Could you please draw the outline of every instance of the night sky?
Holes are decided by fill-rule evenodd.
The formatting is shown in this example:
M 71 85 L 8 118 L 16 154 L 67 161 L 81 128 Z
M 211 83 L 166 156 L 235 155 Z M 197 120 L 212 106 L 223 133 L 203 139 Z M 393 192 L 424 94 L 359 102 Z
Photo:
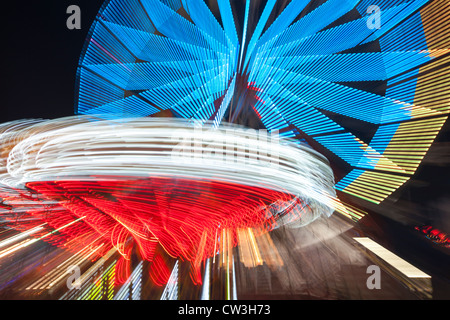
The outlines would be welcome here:
M 77 65 L 84 42 L 95 16 L 104 0 L 54 0 L 32 1 L 12 1 L 3 11 L 3 32 L 4 36 L 2 50 L 3 57 L 2 78 L 2 93 L 3 99 L 1 108 L 0 123 L 11 120 L 27 118 L 46 118 L 51 119 L 59 117 L 73 115 L 76 74 Z M 81 30 L 69 30 L 66 26 L 66 20 L 71 15 L 66 13 L 66 8 L 71 5 L 78 5 L 81 10 Z

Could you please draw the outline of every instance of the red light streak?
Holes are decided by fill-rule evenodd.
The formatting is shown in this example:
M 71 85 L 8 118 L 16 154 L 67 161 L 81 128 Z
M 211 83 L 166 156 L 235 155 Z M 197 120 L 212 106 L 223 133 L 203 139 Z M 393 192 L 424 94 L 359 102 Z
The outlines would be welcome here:
M 37 217 L 35 224 L 45 221 L 52 230 L 71 224 L 44 240 L 59 246 L 63 246 L 75 252 L 80 251 L 88 246 L 94 250 L 97 258 L 115 247 L 122 256 L 117 265 L 117 282 L 122 283 L 129 277 L 131 268 L 130 254 L 134 249 L 143 260 L 152 261 L 151 276 L 156 285 L 164 285 L 171 273 L 161 256 L 155 254 L 158 244 L 169 256 L 191 262 L 191 277 L 194 283 L 202 283 L 201 267 L 206 258 L 213 257 L 217 248 L 216 235 L 227 229 L 230 246 L 238 245 L 237 232 L 238 228 L 251 228 L 269 230 L 277 227 L 277 218 L 269 208 L 271 204 L 279 202 L 300 201 L 290 194 L 262 187 L 248 186 L 209 179 L 195 179 L 175 177 L 156 177 L 145 179 L 136 179 L 124 177 L 99 177 L 95 180 L 83 181 L 55 181 L 27 183 L 27 187 L 40 197 L 30 197 L 36 202 L 36 206 L 25 213 L 31 217 Z M 43 205 L 47 202 L 51 202 L 56 210 L 46 211 Z M 285 211 L 287 219 L 294 219 L 299 213 Z M 84 219 L 70 224 L 81 217 Z

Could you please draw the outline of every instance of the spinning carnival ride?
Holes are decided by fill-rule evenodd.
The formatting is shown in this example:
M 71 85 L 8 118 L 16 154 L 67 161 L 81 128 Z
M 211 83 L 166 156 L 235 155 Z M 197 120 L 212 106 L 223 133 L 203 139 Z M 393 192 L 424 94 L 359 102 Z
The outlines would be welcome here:
M 233 260 L 231 249 L 239 244 L 242 262 L 250 266 L 275 257 L 255 257 L 253 250 L 255 234 L 263 236 L 270 247 L 268 232 L 281 226 L 301 227 L 322 216 L 330 216 L 334 211 L 356 221 L 367 214 L 365 206 L 380 204 L 411 178 L 448 117 L 450 94 L 447 86 L 450 44 L 449 4 L 444 0 L 379 1 L 365 0 L 292 1 L 112 0 L 105 3 L 93 23 L 80 60 L 75 116 L 51 121 L 27 120 L 3 124 L 0 129 L 2 171 L 0 189 L 2 221 L 10 227 L 11 237 L 0 242 L 0 259 L 42 240 L 75 253 L 81 260 L 105 261 L 118 252 L 120 257 L 99 273 L 102 280 L 128 285 L 138 269 L 132 257 L 150 262 L 150 276 L 155 285 L 164 286 L 172 279 L 167 257 L 189 261 L 191 278 L 196 285 L 202 283 L 211 260 L 218 254 L 223 265 L 229 268 Z M 57 282 L 50 277 L 32 288 L 49 288 Z M 177 157 L 173 153 L 182 143 L 190 154 Z M 115 297 L 123 298 L 125 290 L 119 290 Z M 366 11 L 373 4 L 381 11 Z M 92 297 L 93 289 L 88 287 L 86 296 Z M 105 291 L 105 296 L 113 298 L 113 291 Z M 379 18 L 380 28 L 370 23 Z

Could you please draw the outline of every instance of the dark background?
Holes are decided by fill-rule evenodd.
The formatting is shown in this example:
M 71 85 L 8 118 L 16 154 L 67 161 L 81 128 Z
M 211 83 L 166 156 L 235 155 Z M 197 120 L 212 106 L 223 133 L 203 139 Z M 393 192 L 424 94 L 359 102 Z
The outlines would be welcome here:
M 77 67 L 81 51 L 91 25 L 104 0 L 44 0 L 42 1 L 12 1 L 5 7 L 2 3 L 3 23 L 2 68 L 1 72 L 3 101 L 0 107 L 0 123 L 16 119 L 31 118 L 42 118 L 51 119 L 59 117 L 73 115 L 76 74 Z M 66 26 L 66 20 L 70 15 L 66 11 L 69 5 L 78 5 L 81 10 L 81 29 L 69 30 Z

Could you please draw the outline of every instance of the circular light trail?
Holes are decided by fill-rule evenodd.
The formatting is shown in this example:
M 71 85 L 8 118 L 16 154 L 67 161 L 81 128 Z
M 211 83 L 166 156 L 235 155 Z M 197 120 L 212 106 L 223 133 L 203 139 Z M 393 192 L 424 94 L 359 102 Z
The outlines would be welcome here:
M 107 253 L 114 246 L 126 261 L 134 249 L 142 259 L 152 261 L 158 245 L 171 257 L 192 262 L 194 282 L 201 283 L 199 269 L 204 260 L 215 255 L 218 249 L 219 234 L 226 230 L 232 246 L 238 245 L 238 231 L 250 228 L 264 232 L 283 226 L 298 227 L 308 224 L 321 216 L 328 216 L 333 213 L 335 200 L 334 177 L 326 158 L 307 146 L 274 136 L 268 136 L 265 130 L 259 132 L 234 125 L 228 125 L 206 130 L 181 119 L 161 118 L 128 118 L 116 121 L 80 116 L 40 122 L 14 130 L 13 124 L 2 142 L 11 147 L 6 159 L 2 159 L 8 170 L 3 173 L 1 182 L 17 192 L 15 198 L 10 191 L 7 202 L 15 207 L 27 196 L 33 200 L 26 203 L 24 211 L 34 227 L 45 222 L 63 235 L 62 245 L 76 244 L 74 249 L 79 250 L 79 244 L 92 240 L 91 248 L 100 256 Z M 56 241 L 54 236 L 45 239 Z

